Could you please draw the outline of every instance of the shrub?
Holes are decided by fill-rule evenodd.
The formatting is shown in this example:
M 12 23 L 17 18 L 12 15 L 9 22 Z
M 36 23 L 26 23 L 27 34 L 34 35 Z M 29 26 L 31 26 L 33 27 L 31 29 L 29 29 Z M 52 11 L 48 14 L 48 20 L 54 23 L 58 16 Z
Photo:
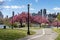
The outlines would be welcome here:
M 18 23 L 14 23 L 13 25 L 16 29 L 18 27 L 17 24 Z

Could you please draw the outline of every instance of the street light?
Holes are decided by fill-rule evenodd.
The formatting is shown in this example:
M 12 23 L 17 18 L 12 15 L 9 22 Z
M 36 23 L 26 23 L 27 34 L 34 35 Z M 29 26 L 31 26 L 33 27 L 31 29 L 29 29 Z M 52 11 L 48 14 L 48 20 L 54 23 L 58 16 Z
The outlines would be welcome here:
M 29 24 L 29 10 L 30 4 L 28 4 L 28 20 L 27 27 L 28 25 L 28 30 L 27 34 L 30 35 Z
M 12 30 L 13 28 L 13 23 L 14 11 L 12 13 Z

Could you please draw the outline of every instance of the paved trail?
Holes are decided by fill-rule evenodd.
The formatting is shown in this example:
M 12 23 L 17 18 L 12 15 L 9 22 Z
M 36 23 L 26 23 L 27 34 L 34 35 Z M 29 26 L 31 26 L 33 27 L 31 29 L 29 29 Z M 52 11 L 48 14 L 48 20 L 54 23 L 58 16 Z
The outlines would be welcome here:
M 38 32 L 36 34 L 32 36 L 28 36 L 22 39 L 18 39 L 21 40 L 55 40 L 55 39 L 57 36 L 58 35 L 54 32 L 53 32 L 51 28 L 44 28 L 46 29 L 42 29 L 35 32 Z

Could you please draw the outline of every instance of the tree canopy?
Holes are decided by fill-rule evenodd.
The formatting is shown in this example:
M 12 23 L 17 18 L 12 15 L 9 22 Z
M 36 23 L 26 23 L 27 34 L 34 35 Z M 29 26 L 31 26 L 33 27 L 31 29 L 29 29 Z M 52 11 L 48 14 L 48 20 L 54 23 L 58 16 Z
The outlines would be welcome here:
M 60 13 L 57 17 L 57 18 L 60 22 Z

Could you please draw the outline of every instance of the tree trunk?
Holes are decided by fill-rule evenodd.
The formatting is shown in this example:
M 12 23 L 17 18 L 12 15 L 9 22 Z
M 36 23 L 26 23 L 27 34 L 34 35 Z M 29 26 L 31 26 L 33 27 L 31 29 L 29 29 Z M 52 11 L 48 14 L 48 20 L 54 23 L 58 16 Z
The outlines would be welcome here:
M 20 26 L 23 27 L 22 23 L 22 19 L 20 22 Z
M 40 29 L 41 27 L 41 22 L 40 24 Z

